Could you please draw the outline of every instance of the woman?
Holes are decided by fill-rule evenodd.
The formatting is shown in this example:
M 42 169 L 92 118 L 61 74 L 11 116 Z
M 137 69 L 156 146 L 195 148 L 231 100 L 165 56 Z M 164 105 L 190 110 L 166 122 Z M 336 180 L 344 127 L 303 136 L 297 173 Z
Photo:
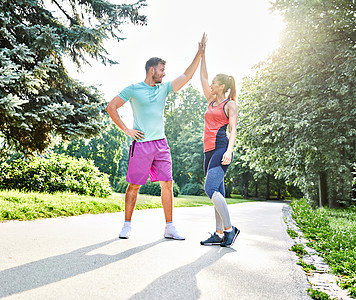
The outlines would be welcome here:
M 229 213 L 225 198 L 224 177 L 233 157 L 233 149 L 236 136 L 237 114 L 236 96 L 235 81 L 233 77 L 222 74 L 218 74 L 213 80 L 211 86 L 209 86 L 205 57 L 205 51 L 203 51 L 201 62 L 201 81 L 204 93 L 209 105 L 204 117 L 205 122 L 204 135 L 204 169 L 206 177 L 205 186 L 205 191 L 214 204 L 215 209 L 216 231 L 206 241 L 201 241 L 201 245 L 220 245 L 224 247 L 228 247 L 232 246 L 240 230 L 231 225 Z M 228 139 L 226 133 L 226 128 L 228 124 L 230 134 Z M 229 90 L 229 95 L 226 99 L 225 95 Z M 205 44 L 202 49 L 205 50 Z

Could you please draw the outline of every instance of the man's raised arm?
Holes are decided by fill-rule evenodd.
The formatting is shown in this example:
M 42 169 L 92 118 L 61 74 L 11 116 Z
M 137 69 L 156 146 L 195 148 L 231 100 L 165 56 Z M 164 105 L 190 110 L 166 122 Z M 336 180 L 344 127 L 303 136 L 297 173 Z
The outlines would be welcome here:
M 205 45 L 206 41 L 206 34 L 204 33 L 201 41 L 199 44 L 199 48 L 196 55 L 193 60 L 191 64 L 186 70 L 183 75 L 182 75 L 177 78 L 172 82 L 173 92 L 176 92 L 180 90 L 193 76 L 199 64 L 203 50 L 203 45 Z

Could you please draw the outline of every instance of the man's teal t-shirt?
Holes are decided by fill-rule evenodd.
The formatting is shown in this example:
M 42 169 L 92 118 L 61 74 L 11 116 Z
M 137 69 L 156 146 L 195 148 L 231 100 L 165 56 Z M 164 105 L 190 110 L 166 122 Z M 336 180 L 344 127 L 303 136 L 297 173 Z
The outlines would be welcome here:
M 134 121 L 133 128 L 144 132 L 145 136 L 144 140 L 139 140 L 142 142 L 157 140 L 165 138 L 164 127 L 164 112 L 166 96 L 173 91 L 172 83 L 171 81 L 163 84 L 158 84 L 152 87 L 144 82 L 130 85 L 120 92 L 118 96 L 124 100 L 125 102 L 130 101 L 133 113 Z

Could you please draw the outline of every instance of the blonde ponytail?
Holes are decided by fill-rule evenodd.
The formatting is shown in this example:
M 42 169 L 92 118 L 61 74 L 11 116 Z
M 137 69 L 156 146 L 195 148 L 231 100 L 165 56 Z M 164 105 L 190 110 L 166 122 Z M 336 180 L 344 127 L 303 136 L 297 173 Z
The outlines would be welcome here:
M 224 92 L 225 93 L 229 90 L 230 90 L 228 98 L 230 100 L 232 100 L 236 102 L 236 89 L 235 80 L 233 76 L 229 76 L 224 74 L 220 74 L 216 75 L 216 77 L 217 81 L 221 84 L 223 84 L 225 85 Z

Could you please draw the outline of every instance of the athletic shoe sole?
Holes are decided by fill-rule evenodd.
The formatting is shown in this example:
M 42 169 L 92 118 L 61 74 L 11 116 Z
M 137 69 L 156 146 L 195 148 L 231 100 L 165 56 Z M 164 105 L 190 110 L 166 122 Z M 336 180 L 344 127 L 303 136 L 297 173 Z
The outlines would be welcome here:
M 221 241 L 220 243 L 206 243 L 200 242 L 200 244 L 206 246 L 210 246 L 221 245 Z
M 222 247 L 229 247 L 233 246 L 234 243 L 236 239 L 240 232 L 240 230 L 236 228 L 236 230 L 232 243 L 229 245 L 225 245 L 221 244 Z
M 185 240 L 185 238 L 177 238 L 165 236 L 163 237 L 167 239 L 180 240 Z

